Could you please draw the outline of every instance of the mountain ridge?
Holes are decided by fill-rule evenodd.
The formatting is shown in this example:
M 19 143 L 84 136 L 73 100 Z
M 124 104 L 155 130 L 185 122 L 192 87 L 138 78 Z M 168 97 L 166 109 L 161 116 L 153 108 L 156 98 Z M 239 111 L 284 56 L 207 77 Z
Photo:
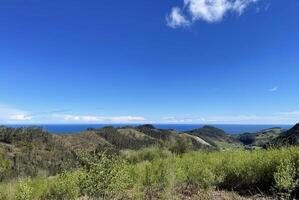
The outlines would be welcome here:
M 149 124 L 135 127 L 127 126 L 116 128 L 109 126 L 97 129 L 89 128 L 82 133 L 65 135 L 51 134 L 39 128 L 11 128 L 3 126 L 0 127 L 0 156 L 3 155 L 5 159 L 10 162 L 11 169 L 16 176 L 21 175 L 36 175 L 41 173 L 54 174 L 58 172 L 62 167 L 78 165 L 76 158 L 83 152 L 92 152 L 107 151 L 120 152 L 126 150 L 138 150 L 144 148 L 157 147 L 162 148 L 176 154 L 180 154 L 191 151 L 209 150 L 207 151 L 224 150 L 238 148 L 252 149 L 253 148 L 263 148 L 271 146 L 281 147 L 287 145 L 299 145 L 299 123 L 287 131 L 277 128 L 263 130 L 253 133 L 247 133 L 236 135 L 231 135 L 220 129 L 210 126 L 205 126 L 190 131 L 182 132 L 164 129 L 159 129 Z

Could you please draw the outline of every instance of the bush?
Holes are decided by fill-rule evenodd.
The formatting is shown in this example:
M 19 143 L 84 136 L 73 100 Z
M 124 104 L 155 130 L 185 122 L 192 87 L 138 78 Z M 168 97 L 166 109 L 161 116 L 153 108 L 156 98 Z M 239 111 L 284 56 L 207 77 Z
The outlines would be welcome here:
M 192 150 L 193 145 L 192 144 L 191 140 L 188 140 L 188 138 L 186 136 L 182 135 L 180 137 L 175 139 L 174 141 L 170 146 L 170 148 L 169 148 L 172 153 L 178 154 L 182 154 L 187 152 L 191 150 Z
M 17 189 L 16 194 L 16 200 L 32 200 L 33 198 L 33 189 L 30 185 L 30 179 L 26 180 L 21 182 L 20 183 Z
M 0 181 L 5 177 L 5 173 L 11 168 L 10 163 L 9 161 L 5 159 L 4 154 L 1 150 L 0 148 Z
M 82 168 L 76 172 L 65 172 L 56 177 L 42 178 L 26 180 L 18 184 L 15 196 L 15 183 L 9 192 L 0 185 L 0 191 L 4 189 L 9 196 L 11 192 L 18 200 L 43 199 L 52 199 L 61 200 L 76 199 L 79 195 L 97 198 L 112 199 L 124 199 L 128 198 L 143 199 L 179 199 L 187 197 L 198 196 L 198 191 L 213 189 L 219 190 L 230 190 L 242 192 L 246 191 L 250 194 L 258 193 L 262 192 L 268 194 L 271 188 L 274 188 L 280 198 L 286 199 L 291 197 L 298 198 L 299 174 L 299 147 L 292 147 L 290 148 L 246 151 L 244 150 L 234 150 L 222 152 L 193 152 L 185 153 L 180 155 L 172 154 L 167 150 L 152 148 L 143 149 L 139 151 L 126 151 L 122 153 L 123 159 L 116 155 L 107 155 L 106 153 L 94 154 L 86 154 L 81 157 Z
M 32 178 L 30 182 L 30 185 L 33 190 L 33 193 L 34 199 L 41 199 L 48 193 L 49 189 L 49 183 L 52 178 L 40 177 L 36 178 Z
M 294 164 L 288 160 L 283 160 L 277 168 L 277 170 L 274 174 L 275 183 L 275 187 L 277 190 L 277 195 L 283 199 L 287 199 L 291 196 L 290 195 L 298 185 L 298 181 L 296 178 L 296 169 Z
M 175 175 L 172 160 L 166 159 L 167 160 L 160 159 L 156 159 L 151 162 L 146 161 L 146 162 L 141 163 L 136 166 L 134 171 L 135 175 L 134 182 L 138 193 L 142 193 L 144 198 L 147 199 L 160 198 L 164 198 L 168 197 L 172 195 L 175 184 Z
M 8 196 L 6 192 L 2 191 L 0 191 L 0 200 L 7 200 L 8 198 Z
M 98 154 L 91 157 L 87 157 L 83 158 L 85 163 L 83 171 L 83 175 L 80 178 L 80 184 L 81 192 L 85 195 L 98 198 L 110 198 L 114 197 L 118 195 L 125 195 L 125 189 L 132 183 L 129 173 L 129 166 L 122 160 L 115 156 L 109 156 L 105 154 Z
M 79 194 L 78 178 L 76 174 L 71 172 L 63 172 L 50 184 L 50 188 L 48 193 L 46 195 L 46 199 L 61 200 L 76 200 Z
M 136 151 L 132 150 L 126 150 L 122 152 L 122 157 L 129 162 L 129 163 L 134 164 L 145 161 L 152 161 L 160 158 L 165 159 L 171 156 L 171 152 L 165 149 L 155 147 L 152 147 L 148 148 L 144 148 Z
M 200 188 L 206 189 L 209 188 L 214 187 L 222 181 L 223 175 L 220 173 L 223 171 L 218 170 L 221 165 L 221 160 L 216 154 L 210 153 L 203 153 L 199 154 L 189 153 L 191 154 L 186 154 L 181 158 L 178 159 L 176 163 L 176 170 L 177 178 L 180 183 L 190 184 Z

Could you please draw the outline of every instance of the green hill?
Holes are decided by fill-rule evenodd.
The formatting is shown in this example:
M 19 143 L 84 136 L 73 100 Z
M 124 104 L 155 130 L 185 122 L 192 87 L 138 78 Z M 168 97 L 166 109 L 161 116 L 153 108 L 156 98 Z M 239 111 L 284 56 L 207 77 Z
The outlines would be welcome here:
M 79 166 L 78 156 L 83 152 L 113 151 L 119 153 L 125 150 L 136 150 L 154 147 L 158 147 L 176 154 L 181 154 L 189 151 L 208 150 L 225 150 L 237 148 L 253 148 L 273 145 L 277 146 L 290 145 L 297 145 L 299 140 L 299 127 L 298 123 L 295 127 L 283 133 L 282 129 L 275 128 L 259 131 L 255 133 L 248 133 L 237 135 L 229 135 L 222 130 L 211 126 L 206 126 L 183 133 L 172 130 L 159 129 L 151 125 L 145 125 L 134 127 L 120 127 L 122 128 L 107 127 L 96 129 L 88 129 L 80 134 L 58 135 L 48 133 L 37 127 L 27 128 L 16 128 L 0 127 L 0 171 L 6 170 L 5 176 L 0 176 L 0 178 L 8 178 L 22 176 L 50 175 L 55 174 L 64 168 L 75 168 Z
M 262 147 L 274 139 L 280 136 L 280 135 L 283 131 L 283 129 L 276 127 L 274 128 L 267 129 L 259 131 L 258 131 L 254 133 L 246 133 L 238 135 L 237 138 L 245 147 L 250 148 Z
M 135 127 L 124 127 L 120 128 L 106 127 L 98 129 L 89 129 L 79 134 L 59 135 L 51 134 L 44 131 L 40 128 L 11 128 L 0 126 L 0 153 L 1 163 L 8 163 L 6 168 L 5 178 L 24 176 L 50 175 L 55 174 L 63 168 L 73 168 L 79 165 L 77 157 L 84 151 L 90 152 L 97 151 L 107 151 L 107 149 L 117 152 L 128 149 L 136 150 L 148 147 L 158 146 L 162 148 L 167 149 L 175 153 L 183 153 L 190 150 L 209 149 L 213 149 L 208 143 L 204 143 L 196 138 L 186 134 L 182 134 L 175 131 L 157 129 L 150 125 Z
M 220 129 L 216 128 L 212 126 L 204 126 L 201 128 L 196 129 L 189 131 L 186 132 L 186 133 L 197 137 L 203 140 L 208 143 L 212 146 L 219 149 L 225 149 L 229 148 L 229 149 L 233 148 L 237 148 L 241 145 L 238 140 L 235 140 L 235 137 L 231 136 L 233 135 L 228 134 L 224 131 Z
M 267 145 L 268 146 L 274 146 L 279 147 L 284 146 L 295 145 L 299 145 L 299 123 L 292 128 L 287 131 L 284 132 L 280 134 L 280 136 L 270 141 Z
M 294 197 L 298 196 L 298 147 L 282 148 L 263 150 L 256 150 L 234 149 L 242 147 L 260 147 L 268 141 L 281 145 L 298 145 L 299 123 L 296 126 L 285 132 L 278 128 L 274 128 L 251 133 L 236 135 L 230 135 L 221 130 L 211 126 L 207 126 L 184 133 L 172 130 L 158 129 L 151 125 L 146 125 L 135 127 L 128 126 L 119 128 L 107 127 L 96 129 L 88 129 L 80 134 L 58 135 L 47 133 L 40 128 L 16 128 L 0 127 L 0 199 L 16 200 L 18 194 L 23 195 L 31 191 L 34 198 L 21 198 L 25 199 L 75 199 L 67 195 L 74 195 L 78 197 L 102 197 L 107 194 L 118 198 L 106 198 L 110 199 L 171 199 L 163 195 L 167 191 L 177 199 L 214 199 L 214 197 L 197 196 L 207 189 L 214 190 L 236 191 L 241 194 L 248 195 L 263 193 L 269 195 L 273 195 L 270 190 L 275 190 L 275 194 L 282 195 L 286 194 Z M 233 199 L 229 197 L 224 199 Z
M 77 165 L 76 160 L 75 154 L 68 148 L 59 140 L 55 136 L 45 132 L 39 128 L 14 128 L 0 127 L 0 151 L 3 155 L 3 159 L 7 160 L 9 162 L 9 166 L 6 173 L 4 178 L 7 177 L 15 177 L 27 175 L 34 176 L 42 174 L 47 175 L 55 174 L 63 167 L 72 167 Z

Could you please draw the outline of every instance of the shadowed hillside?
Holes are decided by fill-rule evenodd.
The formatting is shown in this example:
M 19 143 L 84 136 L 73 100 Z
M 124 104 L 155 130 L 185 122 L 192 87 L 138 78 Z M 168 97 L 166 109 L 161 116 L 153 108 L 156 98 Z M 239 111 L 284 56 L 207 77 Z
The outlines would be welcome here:
M 294 126 L 294 127 L 287 131 L 280 134 L 280 136 L 274 139 L 268 143 L 268 146 L 279 147 L 284 146 L 295 145 L 299 145 L 299 123 Z
M 246 148 L 259 148 L 263 147 L 271 141 L 278 137 L 282 134 L 283 130 L 283 129 L 276 127 L 278 128 L 272 128 L 255 132 L 256 133 L 247 133 L 241 134 L 236 137 Z

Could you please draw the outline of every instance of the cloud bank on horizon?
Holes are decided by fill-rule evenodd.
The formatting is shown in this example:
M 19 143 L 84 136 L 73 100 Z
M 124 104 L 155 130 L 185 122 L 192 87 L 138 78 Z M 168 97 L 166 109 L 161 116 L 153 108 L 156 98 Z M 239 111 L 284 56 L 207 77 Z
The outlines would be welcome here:
M 17 121 L 21 122 L 28 121 L 32 120 L 32 117 L 28 115 L 25 111 L 11 107 L 6 105 L 0 104 L 0 122 L 3 121 L 9 122 L 12 121 Z
M 74 122 L 83 123 L 108 123 L 106 122 L 113 123 L 141 123 L 146 121 L 147 120 L 143 117 L 133 116 L 117 116 L 109 117 L 93 115 L 80 115 L 64 114 L 60 114 L 58 115 L 54 115 L 53 117 L 58 119 L 59 120 L 65 122 L 69 122 L 76 123 Z
M 0 104 L 0 124 L 27 124 L 58 123 L 142 123 L 146 121 L 145 117 L 133 116 L 109 116 L 93 115 L 71 114 L 67 114 L 72 110 L 66 109 L 62 109 L 53 111 L 45 112 L 38 112 L 34 113 L 25 111 L 5 104 Z
M 183 8 L 173 7 L 170 13 L 166 18 L 167 25 L 172 28 L 176 28 L 189 26 L 197 21 L 204 21 L 209 23 L 213 23 L 222 21 L 224 17 L 228 14 L 233 14 L 242 15 L 246 8 L 250 5 L 256 3 L 261 0 L 184 0 L 184 4 Z
M 156 124 L 163 123 L 188 124 L 294 124 L 298 122 L 299 115 L 299 111 L 281 112 L 272 113 L 267 115 L 257 115 L 253 114 L 243 115 L 220 115 L 222 114 L 211 116 L 171 116 L 159 118 L 148 118 L 140 116 L 132 116 L 128 115 L 124 116 L 111 116 L 93 115 L 73 114 L 68 112 L 64 113 L 56 114 L 58 113 L 47 112 L 47 114 L 36 114 L 27 112 L 23 110 L 17 109 L 6 105 L 0 104 L 0 124 L 36 124 L 59 123 L 82 124 L 87 123 L 128 123 L 126 124 L 137 123 L 141 124 L 150 123 Z

